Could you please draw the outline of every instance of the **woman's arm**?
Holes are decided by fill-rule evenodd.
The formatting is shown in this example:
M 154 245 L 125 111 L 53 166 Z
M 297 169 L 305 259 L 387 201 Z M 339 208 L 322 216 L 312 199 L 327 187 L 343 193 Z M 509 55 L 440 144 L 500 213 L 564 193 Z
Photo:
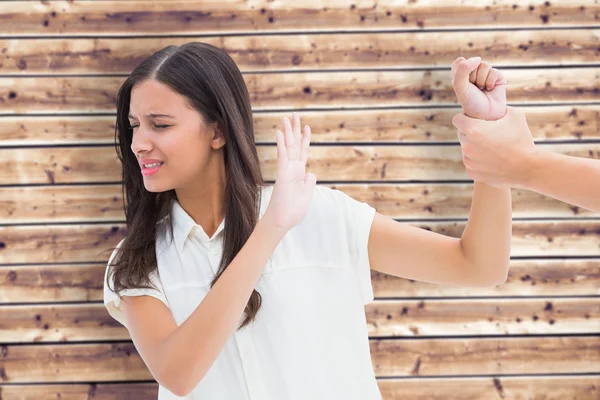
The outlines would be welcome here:
M 509 188 L 492 187 L 476 180 L 469 218 L 461 238 L 457 239 L 398 223 L 379 214 L 375 216 L 369 239 L 369 257 L 371 268 L 396 276 L 433 283 L 466 286 L 492 286 L 506 281 L 509 266 L 512 230 L 511 192 Z M 491 120 L 500 118 L 506 114 L 506 82 L 501 73 L 477 58 L 466 60 L 460 56 L 452 65 L 453 86 L 465 114 Z M 467 154 L 472 146 L 470 136 L 459 133 L 464 162 L 468 169 L 471 161 Z
M 484 184 L 475 183 L 472 206 L 467 225 L 460 239 L 451 237 L 397 222 L 376 212 L 371 229 L 368 245 L 369 260 L 372 269 L 403 278 L 432 283 L 471 287 L 487 287 L 500 284 L 506 281 L 510 257 L 511 223 L 511 202 L 509 189 L 497 189 Z
M 198 384 L 212 365 L 234 331 L 269 257 L 275 249 L 285 232 L 275 228 L 262 218 L 258 223 L 255 229 L 245 244 L 203 300 L 183 323 L 178 328 L 173 320 L 169 322 L 172 329 L 171 333 L 160 341 L 155 341 L 156 333 L 163 329 L 157 314 L 148 301 L 152 301 L 158 306 L 165 306 L 154 298 L 143 299 L 146 296 L 123 298 L 124 312 L 132 339 L 144 361 L 151 369 L 156 380 L 177 396 L 185 396 Z M 153 329 L 152 324 L 158 325 Z
M 135 346 L 146 365 L 159 383 L 178 396 L 185 396 L 197 386 L 216 359 L 235 329 L 267 261 L 287 231 L 304 219 L 309 207 L 316 182 L 316 175 L 305 172 L 311 133 L 307 125 L 301 134 L 299 117 L 295 113 L 293 129 L 288 119 L 284 118 L 285 133 L 276 131 L 278 158 L 276 180 L 267 210 L 244 245 L 199 305 L 181 325 L 177 326 L 170 311 L 162 302 L 149 296 L 130 297 L 124 295 L 122 304 L 127 326 Z

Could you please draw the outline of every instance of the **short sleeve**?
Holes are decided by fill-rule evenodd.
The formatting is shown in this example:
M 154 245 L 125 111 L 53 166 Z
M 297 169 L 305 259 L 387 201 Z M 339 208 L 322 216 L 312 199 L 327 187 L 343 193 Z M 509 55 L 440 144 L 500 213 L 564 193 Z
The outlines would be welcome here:
M 361 296 L 364 304 L 371 303 L 374 299 L 374 294 L 371 279 L 371 274 L 368 250 L 368 244 L 370 233 L 376 210 L 367 203 L 357 201 L 340 190 L 325 188 L 329 195 L 333 197 L 336 206 L 342 216 L 344 225 L 346 226 L 345 234 L 350 254 L 350 259 L 353 267 L 357 275 Z
M 168 308 L 168 303 L 164 293 L 163 287 L 155 269 L 150 275 L 150 281 L 158 289 L 144 288 L 137 288 L 125 289 L 121 291 L 119 297 L 107 284 L 107 279 L 110 265 L 118 252 L 121 245 L 125 239 L 122 239 L 118 244 L 110 257 L 105 271 L 104 282 L 104 304 L 108 312 L 112 317 L 123 325 L 126 326 L 124 313 L 122 311 L 120 307 L 122 296 L 139 296 L 146 295 L 154 297 L 162 301 Z M 114 282 L 111 282 L 111 285 L 114 289 Z

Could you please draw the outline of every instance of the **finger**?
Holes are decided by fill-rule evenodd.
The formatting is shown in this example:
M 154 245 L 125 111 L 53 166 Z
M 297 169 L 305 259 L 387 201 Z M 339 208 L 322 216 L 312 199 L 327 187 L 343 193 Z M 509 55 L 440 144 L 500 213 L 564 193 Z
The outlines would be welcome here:
M 280 130 L 277 130 L 276 133 L 277 152 L 278 158 L 278 162 L 281 161 L 287 161 L 287 152 L 285 144 L 285 140 L 283 134 Z
M 454 90 L 459 98 L 459 100 L 463 100 L 462 96 L 466 93 L 469 86 L 469 76 L 471 72 L 476 70 L 476 69 L 480 63 L 481 59 L 480 57 L 477 57 L 466 60 L 459 63 L 456 69 L 456 75 L 453 81 Z
M 496 69 L 492 69 L 488 75 L 487 79 L 486 80 L 486 88 L 487 90 L 491 90 L 495 87 L 496 81 L 499 77 L 499 73 Z
M 293 115 L 292 119 L 293 123 L 293 132 L 296 145 L 297 147 L 298 145 L 299 148 L 302 137 L 300 121 L 300 117 L 299 117 L 298 113 L 294 112 Z
M 453 76 L 456 74 L 456 70 L 458 66 L 459 63 L 466 60 L 464 57 L 459 57 L 454 61 L 452 62 L 451 67 L 451 72 Z
M 457 136 L 460 144 L 463 145 L 466 139 L 466 135 L 461 130 L 457 130 Z
M 301 161 L 305 162 L 306 163 L 308 159 L 310 141 L 311 139 L 311 130 L 310 128 L 307 124 L 304 128 L 304 134 L 302 139 L 301 148 L 301 152 L 300 157 Z
M 477 83 L 476 82 L 477 74 L 477 70 L 473 70 L 475 71 L 470 72 L 469 77 L 469 82 L 473 84 Z
M 297 150 L 295 144 L 293 133 L 290 121 L 287 117 L 283 117 L 284 133 L 288 160 L 293 160 L 297 159 Z
M 459 113 L 455 115 L 452 120 L 452 124 L 465 136 L 468 137 L 470 132 L 472 131 L 473 127 L 478 121 L 477 119 L 470 118 L 463 113 Z
M 476 82 L 476 86 L 481 90 L 485 89 L 486 83 L 487 78 L 489 73 L 492 68 L 490 64 L 486 62 L 482 62 L 480 66 L 478 67 L 477 71 Z
M 486 81 L 486 87 L 490 87 L 489 91 L 498 86 L 507 84 L 506 80 L 503 75 L 500 71 L 494 68 L 492 68 L 491 72 L 490 70 L 490 75 Z

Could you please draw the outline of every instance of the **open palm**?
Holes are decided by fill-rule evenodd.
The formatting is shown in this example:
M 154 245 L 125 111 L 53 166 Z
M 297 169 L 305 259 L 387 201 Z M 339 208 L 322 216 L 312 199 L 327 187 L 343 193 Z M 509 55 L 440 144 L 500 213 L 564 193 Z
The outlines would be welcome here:
M 481 62 L 481 58 L 478 57 L 467 60 L 463 57 L 459 57 L 452 63 L 451 68 L 453 77 L 452 82 L 454 90 L 465 114 L 470 117 L 479 119 L 490 120 L 496 120 L 505 116 L 507 110 L 506 99 L 506 88 L 507 82 L 501 73 L 486 62 Z
M 284 133 L 277 131 L 276 135 L 278 159 L 276 173 L 276 180 L 267 211 L 277 226 L 285 229 L 289 229 L 303 220 L 306 215 L 316 183 L 316 176 L 311 173 L 305 173 L 311 134 L 310 128 L 307 124 L 304 129 L 304 134 L 301 133 L 299 116 L 294 112 L 293 125 L 287 117 L 283 117 Z

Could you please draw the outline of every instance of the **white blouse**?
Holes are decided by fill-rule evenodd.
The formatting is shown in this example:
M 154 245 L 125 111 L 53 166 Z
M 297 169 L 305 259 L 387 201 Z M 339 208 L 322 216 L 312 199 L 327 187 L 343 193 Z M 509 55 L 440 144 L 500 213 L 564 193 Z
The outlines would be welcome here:
M 317 185 L 306 218 L 285 235 L 269 259 L 255 288 L 262 295 L 262 304 L 253 323 L 233 333 L 204 377 L 185 399 L 208 400 L 382 400 L 372 365 L 364 305 L 374 300 L 368 255 L 368 238 L 375 211 L 370 205 L 356 201 L 341 191 Z M 222 251 L 223 221 L 211 239 L 175 199 L 172 204 L 174 241 L 170 241 L 170 232 L 156 239 L 158 273 L 151 276 L 152 282 L 160 289 L 129 289 L 122 292 L 123 296 L 150 295 L 164 302 L 171 311 L 177 324 L 181 325 L 202 301 L 210 289 L 210 282 L 218 268 Z M 105 278 L 104 303 L 111 316 L 125 325 L 124 315 L 119 307 L 119 297 L 107 287 Z M 268 185 L 263 190 L 260 218 L 265 214 L 273 187 Z M 180 399 L 160 384 L 158 400 Z M 109 265 L 115 255 L 116 249 L 109 259 Z

